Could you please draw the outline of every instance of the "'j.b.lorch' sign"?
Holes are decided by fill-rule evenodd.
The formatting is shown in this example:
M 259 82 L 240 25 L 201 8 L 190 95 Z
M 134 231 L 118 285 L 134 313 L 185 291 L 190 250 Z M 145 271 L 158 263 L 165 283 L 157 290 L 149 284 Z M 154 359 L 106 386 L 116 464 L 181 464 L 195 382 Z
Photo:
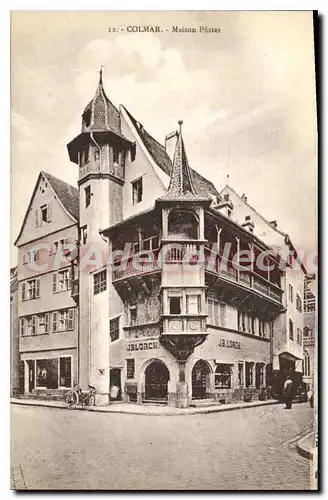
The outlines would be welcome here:
M 240 343 L 239 341 L 235 341 L 223 339 L 219 339 L 218 346 L 221 347 L 232 348 L 237 349 L 241 349 Z
M 147 341 L 149 342 L 145 342 L 131 343 L 127 344 L 127 351 L 142 351 L 158 349 L 158 341 Z

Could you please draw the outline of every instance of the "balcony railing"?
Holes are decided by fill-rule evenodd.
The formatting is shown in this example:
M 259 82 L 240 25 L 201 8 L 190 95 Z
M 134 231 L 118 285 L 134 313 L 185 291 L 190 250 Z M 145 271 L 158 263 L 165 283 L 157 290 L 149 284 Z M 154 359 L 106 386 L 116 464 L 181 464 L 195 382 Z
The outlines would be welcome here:
M 136 254 L 126 259 L 122 259 L 114 264 L 113 269 L 113 281 L 134 276 L 138 276 L 155 271 L 159 271 L 161 267 L 158 255 L 158 250 L 154 250 L 153 252 L 146 251 L 137 255 Z M 149 254 L 150 258 L 148 260 L 145 256 Z M 144 258 L 141 256 L 144 255 Z
M 253 271 L 245 270 L 238 270 L 236 267 L 236 263 L 222 257 L 215 252 L 209 249 L 205 249 L 205 269 L 219 275 L 221 277 L 226 280 L 233 281 L 258 292 L 276 301 L 281 303 L 282 290 L 275 284 L 268 281 L 264 278 Z

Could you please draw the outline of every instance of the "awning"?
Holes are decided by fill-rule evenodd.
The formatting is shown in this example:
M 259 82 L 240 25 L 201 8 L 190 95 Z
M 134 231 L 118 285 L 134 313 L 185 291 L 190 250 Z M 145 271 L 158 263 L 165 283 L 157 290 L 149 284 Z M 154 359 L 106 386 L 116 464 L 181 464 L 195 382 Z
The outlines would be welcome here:
M 298 357 L 291 353 L 286 351 L 283 352 L 278 355 L 291 361 L 303 360 L 301 359 L 303 358 Z

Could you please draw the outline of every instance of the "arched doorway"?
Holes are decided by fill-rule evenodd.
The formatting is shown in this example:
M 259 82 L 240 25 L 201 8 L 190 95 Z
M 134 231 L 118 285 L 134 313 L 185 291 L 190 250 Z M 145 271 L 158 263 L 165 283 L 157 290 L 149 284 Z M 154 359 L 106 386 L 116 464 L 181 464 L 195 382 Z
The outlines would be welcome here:
M 145 400 L 162 401 L 166 401 L 168 396 L 168 382 L 170 378 L 169 370 L 164 363 L 158 360 L 155 360 L 149 364 L 145 371 Z
M 195 364 L 192 371 L 192 399 L 202 399 L 206 398 L 210 396 L 209 392 L 211 371 L 208 363 L 203 360 L 198 360 Z

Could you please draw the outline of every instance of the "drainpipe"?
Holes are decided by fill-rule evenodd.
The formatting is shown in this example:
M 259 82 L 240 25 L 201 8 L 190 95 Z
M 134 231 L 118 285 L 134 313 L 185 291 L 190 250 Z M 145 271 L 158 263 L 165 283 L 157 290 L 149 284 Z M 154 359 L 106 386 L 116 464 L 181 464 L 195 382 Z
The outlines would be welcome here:
M 98 149 L 99 153 L 99 161 L 100 171 L 101 169 L 101 149 L 99 145 L 96 141 L 93 135 L 93 133 L 91 130 L 90 135 L 91 139 Z

